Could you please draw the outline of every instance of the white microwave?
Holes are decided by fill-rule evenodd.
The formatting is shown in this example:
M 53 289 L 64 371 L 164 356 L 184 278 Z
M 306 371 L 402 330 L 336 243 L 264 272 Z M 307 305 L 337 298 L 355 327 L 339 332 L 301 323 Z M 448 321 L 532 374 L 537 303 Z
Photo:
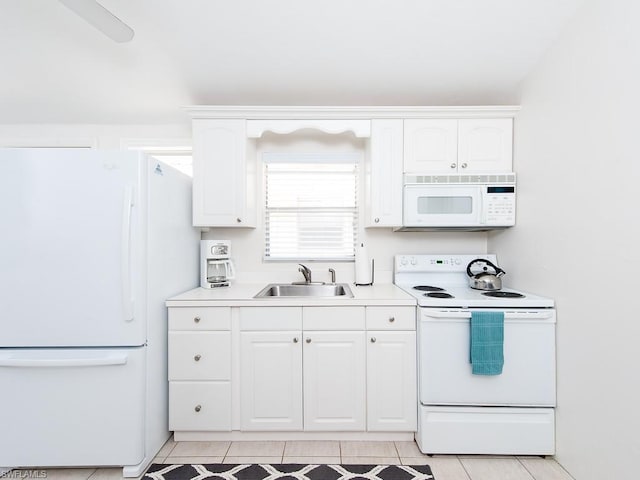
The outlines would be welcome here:
M 515 173 L 507 174 L 475 175 L 408 175 L 404 176 L 403 197 L 403 227 L 398 231 L 455 229 L 464 230 L 486 230 L 510 227 L 515 224 L 516 201 L 516 190 Z

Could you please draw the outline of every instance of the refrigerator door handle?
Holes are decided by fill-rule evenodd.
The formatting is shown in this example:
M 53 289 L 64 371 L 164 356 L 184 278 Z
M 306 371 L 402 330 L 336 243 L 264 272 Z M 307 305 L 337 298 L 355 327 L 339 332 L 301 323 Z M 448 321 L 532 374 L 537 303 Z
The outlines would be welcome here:
M 134 318 L 132 292 L 131 269 L 131 215 L 133 195 L 133 187 L 125 187 L 124 195 L 122 221 L 121 246 L 121 266 L 122 288 L 123 316 L 125 322 L 131 322 Z
M 51 367 L 76 367 L 99 366 L 106 366 L 125 365 L 127 362 L 127 355 L 118 355 L 116 356 L 110 356 L 95 358 L 6 358 L 0 359 L 0 367 L 19 367 L 23 368 L 28 367 L 32 368 Z

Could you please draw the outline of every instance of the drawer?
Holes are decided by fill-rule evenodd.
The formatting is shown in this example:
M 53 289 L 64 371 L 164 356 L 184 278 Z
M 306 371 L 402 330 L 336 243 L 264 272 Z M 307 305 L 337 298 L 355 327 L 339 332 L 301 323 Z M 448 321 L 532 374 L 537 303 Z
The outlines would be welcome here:
M 290 330 L 302 330 L 302 307 L 240 307 L 240 329 L 244 331 L 259 331 Z
M 168 341 L 169 361 L 168 371 L 170 380 L 230 380 L 231 368 L 231 332 L 170 332 Z
M 382 306 L 380 307 L 366 307 L 366 326 L 367 330 L 416 330 L 416 308 L 409 306 L 405 307 L 397 306 L 392 306 L 386 307 Z
M 303 307 L 303 330 L 365 330 L 365 307 L 350 306 L 348 307 Z
M 169 382 L 169 429 L 173 431 L 231 431 L 231 382 Z
M 231 324 L 231 307 L 170 307 L 168 310 L 169 326 L 169 330 L 230 330 Z

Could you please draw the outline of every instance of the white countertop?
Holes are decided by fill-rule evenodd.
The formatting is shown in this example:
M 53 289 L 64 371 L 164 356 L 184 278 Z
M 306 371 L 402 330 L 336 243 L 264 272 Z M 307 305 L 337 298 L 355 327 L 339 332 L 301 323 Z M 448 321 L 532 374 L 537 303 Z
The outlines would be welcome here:
M 265 287 L 265 283 L 256 284 L 246 283 L 233 283 L 228 287 L 221 287 L 213 289 L 196 288 L 172 297 L 166 301 L 166 306 L 171 307 L 216 306 L 330 306 L 344 305 L 355 306 L 380 305 L 399 305 L 416 306 L 416 299 L 392 284 L 376 284 L 372 286 L 357 286 L 348 284 L 354 296 L 353 298 L 330 297 L 284 297 L 256 299 L 252 298 Z

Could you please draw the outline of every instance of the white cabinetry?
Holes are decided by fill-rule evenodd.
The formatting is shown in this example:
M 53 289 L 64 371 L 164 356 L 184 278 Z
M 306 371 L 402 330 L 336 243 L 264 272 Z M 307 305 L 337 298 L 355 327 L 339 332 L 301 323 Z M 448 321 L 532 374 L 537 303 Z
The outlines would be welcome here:
M 415 324 L 416 313 L 414 307 L 367 307 L 367 419 L 367 430 L 372 431 L 414 431 L 417 427 L 417 400 L 416 339 Z
M 274 307 L 270 308 L 250 307 L 240 307 L 240 408 L 241 413 L 240 428 L 245 431 L 286 431 L 303 429 L 302 364 L 302 307 Z
M 365 407 L 366 403 L 365 388 L 366 367 L 365 362 L 365 333 L 349 331 L 330 332 L 326 331 L 313 331 L 304 333 L 305 340 L 303 361 L 304 365 L 304 420 L 305 430 L 316 431 L 365 431 Z
M 241 429 L 247 431 L 276 430 L 280 431 L 293 430 L 302 430 L 302 352 L 301 331 L 274 331 L 270 332 L 241 332 Z
M 255 171 L 256 158 L 251 152 L 252 143 L 247 141 L 246 120 L 238 119 L 193 119 L 193 162 L 194 170 L 193 193 L 193 225 L 201 227 L 256 227 Z
M 365 202 L 366 208 L 365 227 L 393 227 L 402 225 L 402 194 L 403 144 L 403 121 L 399 119 L 373 119 L 371 123 L 371 136 L 368 153 L 366 160 L 366 177 Z
M 168 339 L 169 363 L 169 428 L 174 431 L 231 431 L 231 356 L 230 307 L 208 307 L 206 308 L 169 308 L 169 335 Z
M 248 431 L 270 430 L 275 431 L 296 430 L 365 431 L 365 358 L 364 307 L 282 307 L 264 308 L 244 307 L 240 309 L 241 329 L 241 370 L 240 375 L 241 415 L 241 429 Z M 305 332 L 301 332 L 304 318 Z M 360 331 L 343 331 L 349 329 Z
M 471 118 L 467 119 L 408 119 L 404 121 L 404 173 L 473 173 L 512 172 L 512 142 L 513 124 L 511 118 Z
M 171 430 L 181 432 L 225 432 L 234 429 L 249 432 L 271 431 L 348 432 L 368 431 L 411 432 L 416 430 L 416 378 L 415 307 L 409 306 L 334 306 L 214 307 L 169 307 L 169 418 Z

